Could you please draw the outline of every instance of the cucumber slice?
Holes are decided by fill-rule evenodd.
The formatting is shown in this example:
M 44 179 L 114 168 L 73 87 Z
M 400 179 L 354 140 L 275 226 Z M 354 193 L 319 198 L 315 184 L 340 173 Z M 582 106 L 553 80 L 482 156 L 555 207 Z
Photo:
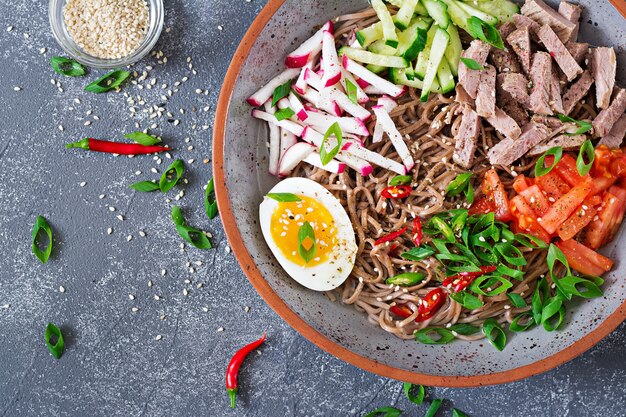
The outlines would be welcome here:
M 398 40 L 396 32 L 394 23 L 391 15 L 387 7 L 382 0 L 371 0 L 371 5 L 378 17 L 382 25 L 383 37 L 388 45 L 393 47 L 397 47 Z
M 437 27 L 432 44 L 429 56 L 426 72 L 423 81 L 424 85 L 420 99 L 423 102 L 427 101 L 430 92 L 432 88 L 432 85 L 437 75 L 437 72 L 445 53 L 445 51 L 449 42 L 449 35 L 444 29 Z
M 442 0 L 447 6 L 447 11 L 449 15 L 452 22 L 457 26 L 468 32 L 468 28 L 467 21 L 471 16 L 460 7 L 457 4 L 454 0 Z
M 457 30 L 456 25 L 452 24 L 448 26 L 447 31 L 450 37 L 450 41 L 446 50 L 445 56 L 450 66 L 451 71 L 454 76 L 458 76 L 458 68 L 460 57 L 462 53 L 463 49 L 460 37 Z
M 420 80 L 424 79 L 428 63 L 431 48 L 437 28 L 437 25 L 432 25 L 430 29 L 427 34 L 427 40 L 426 45 L 423 50 L 419 53 L 415 67 L 414 75 Z
M 423 5 L 421 1 L 417 3 L 415 10 L 415 14 L 422 16 L 429 16 L 428 12 L 424 5 Z
M 401 30 L 406 30 L 409 26 L 419 0 L 404 0 L 404 1 L 394 19 L 395 26 Z
M 409 65 L 405 58 L 401 57 L 376 54 L 369 51 L 343 46 L 339 51 L 339 55 L 345 55 L 358 62 L 380 66 L 387 67 L 405 68 Z
M 439 0 L 422 0 L 423 3 L 429 14 L 435 21 L 440 28 L 446 29 L 449 24 L 450 20 L 447 10 L 447 4 Z
M 409 67 L 408 67 L 405 69 L 404 69 L 406 76 L 408 80 L 413 80 L 415 79 L 414 70 L 412 63 L 409 63 Z
M 383 38 L 382 22 L 378 22 L 368 27 L 363 29 L 356 32 L 356 38 L 362 47 L 366 47 L 372 43 L 378 40 Z
M 455 89 L 455 84 L 454 77 L 451 71 L 451 68 L 447 60 L 444 55 L 437 71 L 437 79 L 441 87 L 442 93 L 447 93 Z
M 475 3 L 472 3 L 474 7 L 497 18 L 501 22 L 506 22 L 510 21 L 515 14 L 519 13 L 519 6 L 516 4 L 508 0 L 490 0 L 492 1 L 487 1 Z
M 489 24 L 494 26 L 498 23 L 498 19 L 490 14 L 483 12 L 483 11 L 473 7 L 468 4 L 461 1 L 456 0 L 452 0 L 462 9 L 468 14 L 479 18 L 485 22 Z
M 380 74 L 382 72 L 388 68 L 385 68 L 387 67 L 375 65 L 370 64 L 366 65 L 366 67 L 368 70 L 376 74 Z
M 383 39 L 379 40 L 371 44 L 367 49 L 371 52 L 382 55 L 398 56 L 402 56 L 408 61 L 412 61 L 416 59 L 419 53 L 425 46 L 427 38 L 427 31 L 420 28 L 425 26 L 422 21 L 416 21 L 406 30 L 398 34 L 399 43 L 397 48 L 393 48 L 387 45 Z
M 423 86 L 423 82 L 418 79 L 410 80 L 407 76 L 406 69 L 394 68 L 389 68 L 389 74 L 390 80 L 395 84 L 404 85 L 418 89 L 422 90 Z M 431 87 L 431 91 L 439 93 L 441 89 L 436 79 L 435 79 Z
M 380 39 L 370 45 L 367 50 L 376 54 L 394 56 L 398 55 L 398 48 L 394 48 L 386 44 L 385 39 Z

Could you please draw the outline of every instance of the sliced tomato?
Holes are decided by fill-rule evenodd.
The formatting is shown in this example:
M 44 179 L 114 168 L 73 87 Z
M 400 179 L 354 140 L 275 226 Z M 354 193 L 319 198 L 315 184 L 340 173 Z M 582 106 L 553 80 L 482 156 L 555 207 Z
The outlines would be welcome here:
M 492 201 L 491 202 L 484 194 L 476 199 L 467 212 L 470 216 L 475 215 L 482 214 L 486 214 L 491 212 L 495 212 L 495 206 Z
M 535 214 L 539 217 L 543 216 L 551 206 L 547 198 L 541 191 L 538 185 L 533 185 L 519 193 L 530 206 Z
M 612 218 L 612 223 L 608 237 L 608 241 L 612 240 L 618 232 L 625 215 L 626 209 L 626 190 L 620 187 L 613 186 L 609 188 L 609 192 L 614 195 L 617 199 L 617 204 L 619 205 L 616 209 L 617 215 Z
M 515 196 L 511 201 L 511 212 L 513 216 L 514 227 L 513 228 L 514 232 L 519 233 L 523 233 L 532 235 L 548 243 L 550 242 L 550 236 L 537 221 L 537 218 L 534 212 L 528 203 L 520 196 Z
M 598 210 L 597 214 L 584 231 L 584 236 L 583 243 L 593 249 L 597 249 L 604 245 L 611 239 L 611 235 L 615 233 L 619 227 L 619 223 L 617 221 L 621 222 L 624 215 L 624 207 L 626 204 L 622 199 L 623 194 L 621 193 L 622 189 L 618 187 L 610 188 L 619 195 L 619 197 L 610 192 L 605 192 L 603 196 L 603 201 L 601 206 Z
M 525 190 L 534 184 L 532 179 L 525 176 L 526 175 L 520 174 L 515 179 L 513 183 L 513 187 L 518 194 Z
M 613 261 L 580 243 L 573 239 L 562 241 L 555 243 L 564 254 L 571 268 L 583 274 L 588 275 L 599 276 L 611 270 L 613 265 Z
M 572 156 L 568 154 L 564 154 L 561 160 L 557 164 L 554 170 L 566 183 L 573 187 L 581 183 L 585 177 L 588 177 L 588 175 L 584 176 L 584 177 L 579 174 L 576 165 L 576 160 Z
M 619 179 L 614 176 L 599 176 L 593 178 L 594 188 L 594 194 L 600 194 L 605 191 L 615 183 Z
M 595 148 L 594 152 L 595 154 L 592 172 L 593 177 L 600 177 L 604 176 L 609 173 L 608 168 L 612 159 L 613 154 L 611 150 L 605 145 L 600 145 Z
M 482 191 L 493 203 L 495 207 L 495 219 L 506 222 L 512 220 L 512 218 L 509 207 L 509 200 L 505 189 L 495 169 L 492 168 L 485 173 L 482 184 Z
M 566 240 L 571 239 L 590 223 L 598 211 L 595 207 L 588 205 L 585 201 L 571 216 L 558 227 L 558 234 L 561 239 Z
M 593 189 L 593 183 L 590 177 L 586 176 L 581 183 L 573 187 L 570 191 L 555 202 L 543 216 L 537 219 L 540 225 L 550 234 L 554 234 L 561 223 L 563 223 L 583 202 Z
M 535 178 L 535 183 L 540 187 L 542 191 L 546 193 L 547 197 L 555 201 L 557 200 L 569 191 L 571 187 L 556 174 L 556 173 L 552 171 L 547 174 L 543 176 Z
M 611 160 L 609 167 L 609 172 L 614 176 L 619 177 L 626 178 L 626 155 L 622 155 L 616 156 Z

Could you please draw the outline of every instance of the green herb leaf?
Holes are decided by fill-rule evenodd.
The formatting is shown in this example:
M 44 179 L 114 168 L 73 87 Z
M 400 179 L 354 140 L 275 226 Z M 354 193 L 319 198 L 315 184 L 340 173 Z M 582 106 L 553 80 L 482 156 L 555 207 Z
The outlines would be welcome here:
M 424 398 L 425 394 L 425 390 L 423 385 L 415 385 L 407 382 L 403 382 L 403 387 L 405 394 L 408 400 L 415 404 L 420 405 L 423 403 Z M 411 393 L 412 391 L 417 391 L 416 396 Z
M 97 93 L 103 93 L 117 88 L 130 76 L 130 72 L 123 70 L 115 70 L 99 78 L 93 82 L 87 85 L 84 90 L 88 92 Z
M 534 321 L 532 312 L 529 311 L 518 314 L 509 325 L 509 330 L 519 333 L 525 331 L 529 329 L 535 325 L 535 321 Z M 519 323 L 523 318 L 528 318 L 526 324 L 521 324 Z
M 518 294 L 514 293 L 508 293 L 506 294 L 510 301 L 513 306 L 517 308 L 523 308 L 527 306 L 527 305 L 523 297 Z
M 469 417 L 467 414 L 455 408 L 453 408 L 452 411 L 452 417 Z
M 384 406 L 386 407 L 381 407 L 368 413 L 363 417 L 378 417 L 381 413 L 383 417 L 396 417 L 400 416 L 403 412 L 403 411 L 394 407 L 388 406 Z
M 595 157 L 594 147 L 590 140 L 586 140 L 581 147 L 576 161 L 576 165 L 578 173 L 582 176 L 587 175 L 590 171 L 593 165 Z M 585 155 L 589 162 L 585 164 Z
M 182 211 L 179 206 L 173 206 L 172 209 L 171 213 L 172 219 L 174 223 L 176 226 L 180 226 L 185 224 L 185 221 L 183 216 Z
M 494 318 L 489 318 L 483 323 L 482 330 L 486 337 L 490 342 L 497 350 L 501 351 L 505 348 L 507 338 L 505 333 Z
M 412 176 L 408 175 L 397 175 L 392 178 L 389 182 L 389 186 L 405 185 L 410 183 L 412 180 Z
M 464 191 L 471 182 L 470 181 L 473 173 L 469 173 L 464 173 L 457 175 L 455 179 L 447 186 L 446 191 L 446 195 L 454 197 Z
M 161 176 L 159 183 L 160 190 L 164 193 L 168 191 L 174 187 L 178 182 L 182 176 L 184 172 L 184 164 L 182 160 L 178 159 L 171 164 Z M 175 176 L 172 177 L 173 173 Z
M 544 176 L 550 172 L 557 164 L 561 160 L 563 151 L 561 146 L 557 146 L 547 150 L 536 162 L 534 172 L 536 177 Z M 554 160 L 552 165 L 548 167 L 545 167 L 545 158 L 550 155 L 554 155 Z
M 146 133 L 138 131 L 138 132 L 129 133 L 124 135 L 124 137 L 132 140 L 135 142 L 140 144 L 144 146 L 150 146 L 155 145 L 161 142 L 161 139 L 155 137 Z
M 349 80 L 350 79 L 345 79 L 346 85 L 346 93 L 348 97 L 354 104 L 358 104 L 357 91 L 356 85 Z
M 455 339 L 455 337 L 450 330 L 444 328 L 434 327 L 428 327 L 418 331 L 414 334 L 416 341 L 426 344 L 435 345 L 446 344 L 450 342 Z
M 406 272 L 386 279 L 386 283 L 390 285 L 407 286 L 411 286 L 415 285 L 423 280 L 426 276 L 426 274 L 422 272 Z
M 287 107 L 276 111 L 274 115 L 278 121 L 281 121 L 285 119 L 288 119 L 295 115 L 295 113 L 291 108 Z
M 462 62 L 466 65 L 468 69 L 473 70 L 483 70 L 484 68 L 483 66 L 476 61 L 470 58 L 461 57 L 460 60 Z
M 32 230 L 32 250 L 35 255 L 41 262 L 45 264 L 48 260 L 51 254 L 53 245 L 53 237 L 51 228 L 44 217 L 39 215 L 36 219 L 36 221 Z M 47 236 L 48 240 L 44 250 L 39 249 L 37 244 L 39 235 L 42 230 Z
M 567 135 L 577 135 L 585 133 L 592 129 L 592 124 L 586 121 L 578 120 L 572 118 L 568 116 L 561 114 L 557 114 L 557 117 L 563 122 L 567 122 L 574 123 L 578 125 L 578 129 L 573 133 L 567 133 Z
M 285 83 L 275 88 L 274 93 L 273 91 L 271 106 L 275 106 L 277 102 L 283 98 L 288 96 L 290 92 L 292 81 L 290 80 Z
M 425 415 L 425 417 L 434 417 L 441 406 L 443 399 L 434 399 L 432 402 Z
M 338 123 L 334 122 L 328 129 L 325 134 L 322 142 L 320 148 L 320 158 L 323 166 L 327 164 L 337 155 L 341 148 L 342 142 L 342 132 L 340 127 Z M 337 145 L 329 151 L 327 151 L 326 146 L 328 139 L 332 135 L 337 139 Z
M 427 258 L 431 256 L 435 253 L 435 250 L 431 247 L 427 245 L 420 245 L 422 246 L 412 248 L 408 251 L 401 254 L 400 256 L 405 259 L 413 261 L 420 261 Z
M 485 22 L 481 19 L 475 16 L 471 16 L 467 21 L 468 31 L 473 38 L 479 39 L 489 44 L 498 49 L 504 50 L 504 43 L 498 30 L 493 26 Z
M 45 332 L 45 341 L 48 349 L 52 356 L 56 359 L 60 359 L 64 352 L 64 341 L 63 336 L 61 330 L 57 326 L 52 323 L 48 323 Z M 56 338 L 55 342 L 52 341 Z
M 59 74 L 72 77 L 82 76 L 86 73 L 85 69 L 82 64 L 71 59 L 66 58 L 64 57 L 56 56 L 49 59 L 54 71 Z
M 565 317 L 565 307 L 563 303 L 563 300 L 559 294 L 547 300 L 542 309 L 541 322 L 545 330 L 549 332 L 558 329 L 561 325 Z M 556 323 L 554 323 L 554 317 L 558 317 Z
M 218 214 L 218 209 L 217 202 L 214 195 L 214 182 L 213 177 L 208 183 L 205 192 L 205 200 L 204 198 L 205 206 L 205 211 L 208 218 L 211 219 L 215 218 Z
M 460 304 L 464 307 L 470 310 L 474 310 L 479 308 L 483 306 L 484 304 L 479 298 L 465 291 L 455 293 L 451 293 L 450 296 L 453 300 Z
M 314 231 L 312 227 L 308 221 L 305 221 L 299 229 L 298 236 L 298 252 L 301 258 L 307 263 L 311 261 L 314 257 L 316 252 L 316 241 Z M 310 244 L 308 250 L 304 245 L 304 241 L 308 239 Z
M 295 194 L 287 193 L 269 193 L 268 192 L 267 197 L 271 198 L 279 202 L 295 202 L 302 201 L 302 199 L 296 195 Z
M 211 242 L 204 232 L 195 228 L 186 225 L 181 210 L 178 206 L 173 206 L 171 215 L 177 231 L 182 238 L 197 248 L 205 250 L 213 248 Z
M 141 181 L 130 185 L 130 188 L 132 188 L 140 192 L 150 192 L 155 191 L 160 189 L 159 184 L 155 182 L 151 181 Z

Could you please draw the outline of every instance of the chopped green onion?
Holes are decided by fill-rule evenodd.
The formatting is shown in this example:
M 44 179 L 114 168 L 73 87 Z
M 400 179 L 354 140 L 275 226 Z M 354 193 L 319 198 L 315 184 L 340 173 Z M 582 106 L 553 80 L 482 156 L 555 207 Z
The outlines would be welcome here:
M 582 176 L 587 175 L 590 171 L 593 165 L 595 157 L 594 147 L 590 140 L 586 140 L 581 147 L 576 161 L 576 165 L 578 173 Z M 585 163 L 585 156 L 587 157 L 588 163 Z
M 504 43 L 498 30 L 493 26 L 485 22 L 481 19 L 475 16 L 472 16 L 467 20 L 468 32 L 473 38 L 479 39 L 498 49 L 504 50 Z
M 506 294 L 510 301 L 513 306 L 517 308 L 523 308 L 527 306 L 525 301 L 523 297 L 518 294 L 514 293 L 509 293 L 507 294 Z
M 425 417 L 434 417 L 441 406 L 443 399 L 434 399 L 432 402 L 425 415 Z
M 214 195 L 214 179 L 212 178 L 208 183 L 205 192 L 205 196 L 204 200 L 205 204 L 205 211 L 208 218 L 211 219 L 215 218 L 218 214 L 218 209 L 217 202 Z
M 159 184 L 155 182 L 151 181 L 141 181 L 130 185 L 130 188 L 132 188 L 140 192 L 150 192 L 155 191 L 160 189 Z
M 99 78 L 93 82 L 87 85 L 84 90 L 88 92 L 97 93 L 103 93 L 117 88 L 130 76 L 130 72 L 123 70 L 115 70 Z
M 428 327 L 418 331 L 414 334 L 416 341 L 426 344 L 435 345 L 446 344 L 450 342 L 456 338 L 452 333 L 452 331 L 444 328 L 434 327 Z
M 172 209 L 171 215 L 177 231 L 182 238 L 198 249 L 211 249 L 212 246 L 211 242 L 204 232 L 195 228 L 186 225 L 181 209 L 177 206 L 173 206 Z
M 563 122 L 569 122 L 574 123 L 578 125 L 578 129 L 573 133 L 568 133 L 565 135 L 579 135 L 587 132 L 591 130 L 593 126 L 592 124 L 586 121 L 581 120 L 577 120 L 565 115 L 561 114 L 557 114 L 557 117 Z
M 281 121 L 285 119 L 288 119 L 295 115 L 295 113 L 291 108 L 287 107 L 286 108 L 276 111 L 274 115 L 278 121 Z
M 36 221 L 32 230 L 32 250 L 36 257 L 44 264 L 48 261 L 52 251 L 53 245 L 53 236 L 51 228 L 44 217 L 39 215 L 36 219 Z M 47 236 L 48 240 L 44 250 L 39 249 L 37 244 L 39 235 L 42 230 Z
M 461 234 L 461 233 L 465 226 L 469 215 L 467 211 L 463 210 L 464 211 L 461 211 L 453 217 L 451 225 L 451 228 L 455 234 Z
M 56 359 L 60 359 L 64 352 L 64 341 L 63 336 L 61 330 L 57 326 L 52 323 L 48 323 L 45 332 L 45 341 L 48 349 L 52 356 Z M 52 339 L 56 339 L 55 343 Z
M 415 285 L 423 280 L 426 276 L 426 274 L 422 272 L 406 272 L 386 279 L 386 284 L 392 285 L 405 286 L 411 286 Z
M 388 406 L 384 406 L 386 407 L 381 407 L 368 413 L 363 417 L 376 417 L 382 414 L 382 417 L 396 417 L 400 416 L 403 412 L 403 411 L 394 407 Z
M 549 245 L 542 240 L 532 235 L 524 234 L 515 234 L 514 240 L 526 247 L 533 249 L 547 249 Z
M 161 139 L 158 138 L 143 132 L 138 131 L 138 132 L 129 133 L 124 135 L 124 137 L 132 140 L 135 142 L 145 146 L 151 146 L 161 142 Z
M 599 297 L 603 295 L 603 292 L 597 284 L 589 280 L 577 276 L 569 275 L 559 280 L 560 287 L 564 294 L 570 294 L 587 299 Z M 579 290 L 578 286 L 582 287 L 584 291 Z
M 401 254 L 400 256 L 405 259 L 413 261 L 420 261 L 429 257 L 433 255 L 435 251 L 432 247 L 425 245 L 420 245 L 422 246 L 412 248 L 408 251 Z
M 509 326 L 509 330 L 517 333 L 522 332 L 527 330 L 535 325 L 535 321 L 534 321 L 532 312 L 527 311 L 521 313 L 515 317 Z M 524 318 L 528 318 L 527 324 L 520 324 L 519 322 Z
M 562 288 L 560 280 L 554 273 L 554 268 L 556 263 L 559 262 L 566 268 L 568 277 L 572 273 L 568 263 L 567 259 L 561 250 L 555 245 L 551 243 L 549 247 L 547 256 L 546 261 L 548 265 L 550 277 L 556 286 L 558 291 L 559 291 L 569 300 L 571 299 L 573 294 L 567 292 Z
M 358 104 L 357 91 L 356 85 L 349 80 L 350 79 L 345 79 L 346 87 L 346 93 L 348 97 L 354 104 Z
M 415 404 L 420 405 L 423 403 L 424 398 L 425 394 L 425 390 L 423 385 L 415 385 L 407 382 L 403 382 L 403 388 L 407 399 Z M 417 395 L 413 395 L 410 391 L 417 391 Z
M 501 351 L 505 348 L 507 338 L 505 333 L 494 318 L 489 318 L 483 323 L 482 330 L 486 337 L 490 342 L 497 350 Z
M 342 132 L 340 127 L 338 123 L 334 122 L 328 129 L 325 134 L 320 147 L 320 158 L 323 166 L 329 163 L 338 153 L 341 148 L 342 140 Z M 327 151 L 326 146 L 327 141 L 332 134 L 337 140 L 337 145 L 329 151 Z
M 448 329 L 462 335 L 472 335 L 477 333 L 481 330 L 479 328 L 465 323 L 458 323 L 454 325 L 448 328 Z
M 473 282 L 469 285 L 469 289 L 474 293 L 489 297 L 492 297 L 505 292 L 514 285 L 511 282 L 502 276 L 487 274 L 475 278 Z M 498 283 L 500 283 L 499 287 L 494 286 Z M 483 287 L 488 290 L 487 291 L 483 290 Z
M 542 309 L 541 318 L 541 322 L 545 330 L 550 332 L 558 329 L 561 325 L 565 317 L 565 308 L 562 297 L 559 294 L 547 300 Z M 558 316 L 556 323 L 554 323 L 554 317 Z
M 557 164 L 561 160 L 563 151 L 561 146 L 557 146 L 547 150 L 536 162 L 534 172 L 536 177 L 544 176 L 550 172 Z M 554 160 L 552 165 L 546 168 L 544 164 L 545 158 L 550 155 L 554 155 Z
M 267 196 L 268 197 L 275 200 L 279 202 L 297 202 L 302 201 L 302 199 L 296 195 L 291 193 L 268 193 Z
M 174 187 L 178 182 L 182 176 L 184 172 L 184 165 L 182 160 L 177 159 L 170 165 L 162 175 L 159 182 L 159 186 L 160 190 L 164 193 L 168 191 Z M 175 173 L 175 178 L 169 178 L 173 174 Z
M 461 57 L 460 60 L 462 62 L 466 65 L 468 69 L 473 70 L 483 70 L 484 68 L 483 66 L 476 61 L 470 58 Z
M 54 71 L 59 74 L 72 77 L 82 76 L 86 73 L 85 69 L 82 64 L 74 60 L 58 56 L 50 58 L 50 62 L 52 66 Z
M 298 253 L 303 260 L 307 263 L 311 261 L 314 257 L 316 252 L 316 243 L 314 231 L 312 227 L 308 221 L 305 221 L 299 229 L 298 236 Z M 308 239 L 311 244 L 308 249 L 304 247 L 304 241 Z
M 454 180 L 450 182 L 446 189 L 446 195 L 453 197 L 459 194 L 465 190 L 468 185 L 472 185 L 470 181 L 473 173 L 469 173 L 463 173 L 458 175 Z
M 291 88 L 292 81 L 290 80 L 285 83 L 276 87 L 276 88 L 273 92 L 271 104 L 273 106 L 275 106 L 277 102 L 283 98 L 288 96 L 290 92 Z
M 541 278 L 537 283 L 531 302 L 531 308 L 533 319 L 536 325 L 541 324 L 542 308 L 543 310 L 544 301 L 547 300 L 550 294 L 550 289 L 547 282 L 545 278 Z
M 412 176 L 408 175 L 397 175 L 392 178 L 389 182 L 389 186 L 405 185 L 410 183 L 412 180 Z
M 479 298 L 465 291 L 463 291 L 456 293 L 451 293 L 450 297 L 459 304 L 466 308 L 470 310 L 474 310 L 479 308 L 483 306 L 484 304 Z
M 452 230 L 441 218 L 435 216 L 428 222 L 434 226 L 450 243 L 454 243 L 456 239 Z
M 180 226 L 185 224 L 184 218 L 182 214 L 182 210 L 177 206 L 173 206 L 171 213 L 172 219 L 174 223 L 176 226 Z
M 455 408 L 453 408 L 452 411 L 452 417 L 468 417 L 468 415 L 461 411 Z

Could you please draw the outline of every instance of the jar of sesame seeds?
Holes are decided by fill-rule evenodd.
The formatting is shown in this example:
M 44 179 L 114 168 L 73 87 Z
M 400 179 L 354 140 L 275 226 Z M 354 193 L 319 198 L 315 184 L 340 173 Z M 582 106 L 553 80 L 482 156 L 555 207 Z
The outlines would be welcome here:
M 163 0 L 49 0 L 49 18 L 54 37 L 65 52 L 72 58 L 88 67 L 109 69 L 122 67 L 135 63 L 151 51 L 158 39 L 163 28 L 164 14 Z

